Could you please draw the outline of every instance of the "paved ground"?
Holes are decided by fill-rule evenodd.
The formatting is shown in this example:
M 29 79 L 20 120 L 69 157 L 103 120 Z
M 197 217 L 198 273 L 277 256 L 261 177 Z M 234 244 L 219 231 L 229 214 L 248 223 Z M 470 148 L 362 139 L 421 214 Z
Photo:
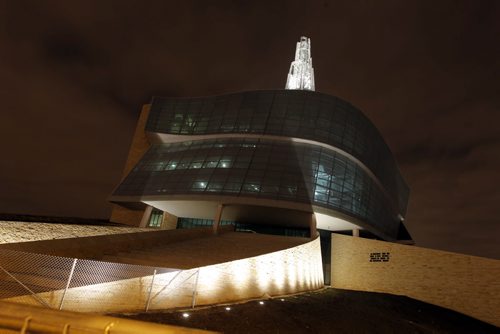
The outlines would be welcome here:
M 151 229 L 141 228 L 106 226 L 84 225 L 68 224 L 46 223 L 30 222 L 8 221 L 0 221 L 0 244 L 42 240 L 58 239 L 112 234 L 129 233 L 145 231 L 151 231 Z
M 500 333 L 500 329 L 459 313 L 404 297 L 385 294 L 361 292 L 333 289 L 325 289 L 318 292 L 268 300 L 261 304 L 257 300 L 239 304 L 213 307 L 188 311 L 189 317 L 183 317 L 183 311 L 164 313 L 147 313 L 122 315 L 112 314 L 116 316 L 182 326 L 219 331 L 227 333 L 399 333 Z

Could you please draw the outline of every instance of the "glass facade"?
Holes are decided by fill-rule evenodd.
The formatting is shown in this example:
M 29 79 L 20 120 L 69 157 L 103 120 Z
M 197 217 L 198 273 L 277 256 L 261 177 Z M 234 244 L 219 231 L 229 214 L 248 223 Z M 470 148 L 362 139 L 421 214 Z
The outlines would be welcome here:
M 272 199 L 311 204 L 341 212 L 353 217 L 358 218 L 388 235 L 396 235 L 399 225 L 388 199 L 367 173 L 354 162 L 338 152 L 312 144 L 296 143 L 290 141 L 249 138 L 228 138 L 153 145 L 115 191 L 114 196 L 142 196 L 190 194 L 211 194 Z
M 237 93 L 213 97 L 197 98 L 154 98 L 146 127 L 147 132 L 181 135 L 237 134 L 269 135 L 310 140 L 330 145 L 345 151 L 358 159 L 373 172 L 389 195 L 393 205 L 403 217 L 406 212 L 409 190 L 400 173 L 388 147 L 374 125 L 356 108 L 347 102 L 336 97 L 316 92 L 296 90 L 277 90 L 273 91 L 256 91 Z M 199 189 L 204 189 L 201 183 Z M 317 188 L 320 193 L 323 189 Z
M 250 198 L 288 202 L 285 207 L 309 211 L 297 203 L 309 205 L 312 210 L 334 216 L 338 212 L 357 219 L 379 234 L 393 238 L 397 238 L 401 216 L 405 216 L 409 190 L 400 173 L 391 152 L 376 128 L 356 107 L 336 97 L 312 91 L 294 90 L 267 90 L 235 93 L 212 97 L 194 98 L 153 98 L 145 130 L 155 142 L 117 188 L 111 198 L 115 202 L 142 201 L 142 195 L 159 200 L 171 200 L 178 195 L 188 198 L 194 195 L 217 195 L 206 199 L 226 196 L 243 198 L 240 204 Z M 182 218 L 181 227 L 212 223 L 208 220 L 195 221 L 191 218 Z M 159 226 L 157 221 L 152 218 L 149 226 Z
M 234 225 L 237 232 L 256 233 L 279 235 L 298 237 L 309 237 L 310 233 L 309 229 L 278 226 L 237 222 L 221 220 L 219 225 Z M 177 228 L 180 229 L 203 227 L 208 227 L 212 226 L 214 221 L 211 219 L 202 219 L 179 217 L 177 223 Z
M 179 217 L 177 221 L 177 229 L 184 229 L 202 227 L 210 227 L 213 225 L 214 221 L 213 219 L 203 219 L 195 218 Z M 219 224 L 222 225 L 227 225 L 236 224 L 233 221 L 221 220 Z

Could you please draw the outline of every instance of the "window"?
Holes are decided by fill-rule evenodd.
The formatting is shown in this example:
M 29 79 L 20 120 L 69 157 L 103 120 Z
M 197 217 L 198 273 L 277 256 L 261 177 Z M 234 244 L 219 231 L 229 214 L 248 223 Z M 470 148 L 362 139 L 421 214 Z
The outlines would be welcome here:
M 195 181 L 192 186 L 192 190 L 197 191 L 204 191 L 207 186 L 207 181 Z
M 163 211 L 157 209 L 153 209 L 147 226 L 156 228 L 160 227 L 163 219 Z

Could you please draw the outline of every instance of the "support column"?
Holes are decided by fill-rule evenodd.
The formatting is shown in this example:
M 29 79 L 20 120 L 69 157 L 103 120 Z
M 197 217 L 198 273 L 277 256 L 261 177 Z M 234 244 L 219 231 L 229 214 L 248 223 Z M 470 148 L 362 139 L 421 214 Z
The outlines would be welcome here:
M 311 239 L 315 239 L 317 235 L 317 225 L 316 218 L 314 213 L 312 213 L 310 222 L 309 226 L 310 230 L 310 237 Z
M 217 208 L 216 214 L 214 219 L 213 228 L 213 234 L 218 234 L 219 230 L 220 221 L 222 216 L 222 213 L 224 205 L 223 204 L 219 204 Z
M 356 228 L 352 230 L 352 233 L 353 237 L 359 237 L 359 229 Z
M 143 228 L 146 227 L 150 219 L 153 208 L 152 206 L 147 206 L 142 217 L 139 227 Z

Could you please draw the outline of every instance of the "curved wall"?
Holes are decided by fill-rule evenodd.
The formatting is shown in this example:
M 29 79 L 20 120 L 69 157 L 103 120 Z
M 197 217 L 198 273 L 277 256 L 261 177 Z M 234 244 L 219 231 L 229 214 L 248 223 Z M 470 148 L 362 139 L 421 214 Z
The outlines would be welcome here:
M 153 145 L 139 163 L 117 188 L 113 196 L 156 196 L 183 195 L 216 195 L 260 198 L 305 203 L 340 212 L 363 221 L 374 230 L 390 236 L 396 236 L 399 226 L 399 221 L 390 211 L 390 204 L 379 188 L 361 167 L 337 152 L 315 145 L 278 140 L 252 139 L 220 139 Z
M 393 205 L 401 216 L 405 215 L 409 191 L 385 142 L 373 124 L 356 108 L 347 102 L 336 97 L 312 91 L 290 90 L 273 90 L 269 91 L 255 91 L 236 93 L 212 97 L 194 98 L 153 98 L 150 115 L 147 121 L 146 132 L 178 135 L 245 134 L 276 136 L 288 138 L 300 138 L 327 144 L 340 149 L 360 160 L 376 176 L 391 199 Z
M 40 300 L 50 307 L 59 308 L 62 304 L 64 310 L 75 310 L 81 312 L 135 312 L 145 310 L 162 310 L 234 302 L 256 298 L 269 298 L 265 296 L 279 296 L 320 289 L 324 287 L 320 242 L 318 238 L 303 244 L 274 252 L 206 266 L 183 270 L 89 260 L 76 259 L 79 263 L 76 284 L 74 279 L 66 292 L 64 288 L 74 259 L 3 250 L 0 255 L 15 256 L 17 261 L 11 263 L 17 271 L 28 270 L 28 278 L 39 278 L 31 272 L 32 264 L 41 262 L 51 265 L 51 272 L 63 262 L 65 268 L 57 270 L 64 275 L 64 279 L 58 280 L 56 274 L 50 282 L 58 287 L 45 287 L 43 291 L 37 285 L 29 284 L 36 294 L 30 294 L 22 287 L 11 283 L 3 292 L 7 294 L 14 291 L 18 296 L 8 297 L 0 296 L 3 301 L 34 305 L 40 305 Z M 64 295 L 64 305 L 60 302 Z
M 401 176 L 389 149 L 373 124 L 357 109 L 341 99 L 317 92 L 294 90 L 275 90 L 245 92 L 202 98 L 153 98 L 145 130 L 153 144 L 147 152 L 114 192 L 110 200 L 127 204 L 182 200 L 226 201 L 276 207 L 288 208 L 340 218 L 367 229 L 384 239 L 397 239 L 400 221 L 405 214 L 408 197 L 408 188 Z M 335 220 L 325 220 L 326 228 L 333 229 L 329 224 Z

